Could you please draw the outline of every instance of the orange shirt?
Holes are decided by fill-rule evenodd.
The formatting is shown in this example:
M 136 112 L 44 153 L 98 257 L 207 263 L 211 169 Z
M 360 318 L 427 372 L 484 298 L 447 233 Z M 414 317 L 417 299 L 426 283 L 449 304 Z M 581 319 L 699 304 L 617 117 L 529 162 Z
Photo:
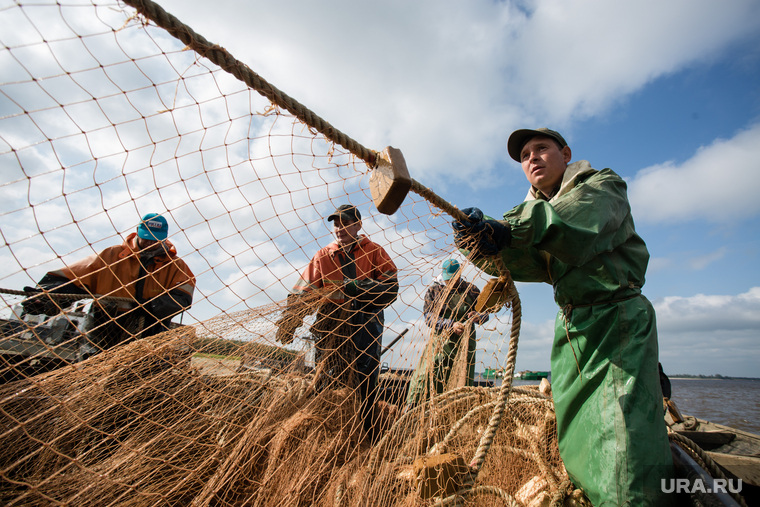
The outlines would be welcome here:
M 329 299 L 337 303 L 341 303 L 346 299 L 340 288 L 343 284 L 344 275 L 340 267 L 348 261 L 337 242 L 333 243 L 319 250 L 311 260 L 293 289 L 292 293 L 301 294 L 316 289 L 334 286 L 336 290 L 332 292 Z M 363 280 L 371 279 L 381 282 L 387 282 L 397 278 L 397 267 L 383 248 L 370 240 L 365 236 L 360 236 L 352 251 L 356 268 L 356 280 Z
M 134 298 L 138 279 L 140 275 L 140 259 L 136 242 L 136 233 L 131 233 L 122 245 L 109 247 L 101 252 L 76 262 L 64 268 L 49 273 L 75 281 L 75 285 L 85 288 L 93 294 Z M 155 255 L 151 271 L 144 275 L 143 300 L 151 300 L 174 289 L 178 289 L 190 295 L 191 299 L 195 288 L 195 279 L 193 273 L 184 261 L 178 257 L 175 246 L 166 240 L 166 254 Z

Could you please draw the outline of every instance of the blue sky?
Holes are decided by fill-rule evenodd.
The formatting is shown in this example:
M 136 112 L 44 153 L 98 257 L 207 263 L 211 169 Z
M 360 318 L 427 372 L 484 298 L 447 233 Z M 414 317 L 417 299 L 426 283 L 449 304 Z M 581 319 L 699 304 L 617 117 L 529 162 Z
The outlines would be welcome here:
M 492 216 L 502 213 L 523 200 L 527 187 L 519 166 L 507 157 L 504 141 L 514 127 L 551 126 L 564 132 L 577 159 L 587 159 L 597 168 L 610 167 L 634 183 L 646 172 L 668 165 L 685 172 L 656 195 L 684 208 L 675 219 L 645 198 L 653 182 L 640 182 L 641 197 L 633 203 L 638 230 L 648 244 L 652 258 L 645 293 L 660 309 L 662 362 L 668 372 L 760 376 L 760 295 L 745 296 L 760 285 L 760 231 L 757 200 L 751 196 L 760 179 L 760 2 L 636 2 L 625 6 L 603 2 L 426 2 L 336 3 L 270 8 L 261 3 L 242 8 L 240 31 L 224 17 L 209 21 L 201 6 L 194 14 L 186 2 L 173 1 L 162 5 L 205 36 L 222 44 L 272 82 L 368 146 L 394 145 L 403 151 L 413 176 L 459 207 L 477 205 Z M 548 369 L 549 350 L 545 335 L 530 337 L 533 325 L 543 333 L 556 312 L 550 287 L 520 286 L 526 321 L 518 354 L 518 369 Z M 717 156 L 710 169 L 722 186 L 700 203 L 686 197 L 703 183 L 691 180 L 691 172 L 702 176 L 695 156 L 721 140 L 732 141 L 743 131 L 750 131 L 754 146 L 741 159 Z M 637 206 L 653 206 L 651 213 L 639 213 Z M 277 27 L 261 27 L 265 19 Z
M 263 77 L 366 146 L 379 150 L 388 145 L 401 149 L 413 176 L 459 207 L 477 206 L 495 217 L 522 201 L 528 188 L 519 165 L 508 158 L 504 143 L 515 128 L 546 126 L 562 131 L 573 150 L 573 160 L 586 159 L 596 168 L 611 167 L 627 180 L 637 229 L 648 245 L 651 258 L 644 292 L 657 307 L 661 357 L 666 372 L 760 377 L 760 225 L 760 200 L 754 195 L 760 185 L 760 3 L 756 0 L 615 2 L 584 0 L 502 2 L 478 1 L 292 2 L 232 1 L 216 4 L 194 0 L 166 0 L 159 4 L 209 40 L 221 45 Z M 355 193 L 340 194 L 338 181 L 331 181 L 329 197 L 298 206 L 307 191 L 290 188 L 294 212 L 283 213 L 283 223 L 301 224 L 300 246 L 285 247 L 274 229 L 261 226 L 273 243 L 255 242 L 255 228 L 217 241 L 229 255 L 210 251 L 214 233 L 199 230 L 197 215 L 208 222 L 219 213 L 196 203 L 193 216 L 179 196 L 159 191 L 161 207 L 175 211 L 174 221 L 191 233 L 174 239 L 195 263 L 205 288 L 193 316 L 200 321 L 235 305 L 220 295 L 222 286 L 234 287 L 251 307 L 259 295 L 248 287 L 255 277 L 270 301 L 282 298 L 316 246 L 329 242 L 329 231 L 319 216 Z M 364 199 L 365 232 L 398 255 L 408 290 L 388 314 L 389 337 L 409 325 L 421 333 L 410 333 L 388 360 L 398 366 L 413 366 L 425 337 L 418 319 L 422 293 L 451 246 L 445 217 L 433 216 L 425 225 L 433 230 L 432 250 L 407 252 L 404 241 L 420 237 L 413 221 L 379 216 Z M 550 286 L 518 284 L 525 314 L 516 369 L 548 369 L 555 306 Z M 119 204 L 105 217 L 97 213 L 101 203 L 90 204 L 88 212 L 99 232 L 86 241 L 111 242 L 135 222 L 121 209 L 149 210 L 144 202 L 151 194 L 103 198 Z M 502 365 L 507 346 L 501 337 L 510 319 L 505 313 L 481 330 L 480 366 Z M 12 269 L 0 285 L 29 283 L 62 257 L 60 252 L 38 258 L 32 268 Z M 7 244 L 0 255 L 19 263 L 22 232 L 3 225 Z M 10 124 L 10 114 L 0 117 L 0 133 L 7 146 L 32 146 Z M 0 38 L 18 59 L 22 51 L 8 31 Z M 62 251 L 73 259 L 88 251 L 80 242 Z M 237 214 L 246 211 L 244 203 L 227 217 L 238 232 Z M 6 203 L 6 221 L 25 211 Z M 245 243 L 256 245 L 258 259 L 247 258 Z M 428 214 L 423 204 L 411 198 L 416 215 Z M 156 36 L 161 47 L 177 47 L 168 37 Z M 482 286 L 484 279 L 469 269 L 466 276 Z M 8 163 L 10 150 L 2 148 L 0 163 Z M 84 175 L 89 163 L 84 155 L 79 167 Z M 6 98 L 15 92 L 5 83 Z

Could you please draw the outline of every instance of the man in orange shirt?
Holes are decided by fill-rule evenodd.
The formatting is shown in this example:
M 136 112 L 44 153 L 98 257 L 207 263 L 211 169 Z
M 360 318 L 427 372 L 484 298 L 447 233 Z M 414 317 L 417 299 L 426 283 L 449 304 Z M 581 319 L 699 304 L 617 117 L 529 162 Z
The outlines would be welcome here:
M 327 219 L 333 223 L 336 241 L 318 251 L 307 266 L 288 298 L 288 305 L 278 323 L 277 340 L 286 344 L 292 342 L 295 330 L 302 324 L 303 317 L 311 312 L 303 307 L 303 297 L 316 290 L 327 289 L 326 297 L 317 312 L 316 322 L 310 327 L 315 341 L 317 363 L 322 363 L 323 371 L 326 375 L 356 388 L 361 404 L 361 414 L 365 430 L 371 438 L 375 435 L 372 415 L 378 382 L 380 351 L 384 321 L 384 308 L 395 301 L 398 291 L 397 268 L 385 250 L 380 246 L 359 233 L 362 224 L 360 211 L 352 205 L 341 205 Z M 353 381 L 345 381 L 353 376 Z
M 121 335 L 124 330 L 134 330 L 133 322 L 139 317 L 143 319 L 142 337 L 149 336 L 166 330 L 172 317 L 190 308 L 195 286 L 195 278 L 187 264 L 177 256 L 176 248 L 168 239 L 168 223 L 164 217 L 155 212 L 144 215 L 136 231 L 130 234 L 121 245 L 113 246 L 63 268 L 49 272 L 38 282 L 38 288 L 48 292 L 68 294 L 80 294 L 91 297 L 108 296 L 128 298 L 135 302 L 120 302 L 115 310 L 102 304 L 99 319 L 101 328 L 99 348 L 106 348 L 123 340 L 113 335 Z M 33 296 L 22 303 L 26 313 L 53 315 L 63 310 L 57 301 Z

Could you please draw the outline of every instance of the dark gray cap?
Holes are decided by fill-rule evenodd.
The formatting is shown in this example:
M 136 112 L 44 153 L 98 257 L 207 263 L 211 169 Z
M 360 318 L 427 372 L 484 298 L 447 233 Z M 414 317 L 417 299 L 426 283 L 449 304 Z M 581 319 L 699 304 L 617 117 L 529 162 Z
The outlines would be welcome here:
M 354 206 L 349 204 L 339 206 L 328 218 L 328 221 L 333 221 L 337 218 L 339 218 L 343 221 L 357 221 L 361 220 L 361 215 L 358 209 Z
M 535 129 L 520 129 L 513 132 L 510 136 L 507 143 L 507 149 L 510 157 L 518 162 L 521 162 L 520 153 L 525 144 L 532 138 L 538 136 L 549 137 L 559 142 L 561 149 L 568 145 L 562 135 L 555 131 L 544 127 Z

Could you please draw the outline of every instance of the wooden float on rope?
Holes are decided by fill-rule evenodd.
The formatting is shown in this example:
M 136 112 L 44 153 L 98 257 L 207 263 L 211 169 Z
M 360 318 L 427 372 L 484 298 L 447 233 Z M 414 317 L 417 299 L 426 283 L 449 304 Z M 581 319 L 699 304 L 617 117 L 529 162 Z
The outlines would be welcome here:
M 468 217 L 462 211 L 439 196 L 435 192 L 419 183 L 410 176 L 404 157 L 400 150 L 389 146 L 377 155 L 370 179 L 370 188 L 374 204 L 381 213 L 388 215 L 394 214 L 404 201 L 410 190 L 414 192 L 461 223 L 468 223 Z M 476 311 L 493 313 L 498 311 L 516 295 L 514 285 L 510 280 L 508 273 L 497 255 L 494 260 L 501 273 L 499 277 L 488 280 L 476 302 L 475 307 Z

